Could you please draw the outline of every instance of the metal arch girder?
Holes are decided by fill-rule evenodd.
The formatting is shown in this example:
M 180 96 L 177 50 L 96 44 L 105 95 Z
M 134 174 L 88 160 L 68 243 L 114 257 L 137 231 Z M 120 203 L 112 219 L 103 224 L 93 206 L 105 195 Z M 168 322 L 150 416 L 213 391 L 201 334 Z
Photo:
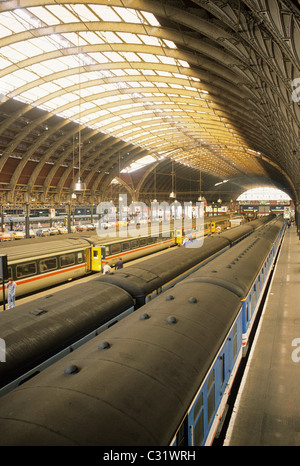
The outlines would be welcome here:
M 115 152 L 115 156 L 110 166 L 107 166 L 107 170 L 109 170 L 109 176 L 105 176 L 107 173 L 101 172 L 94 181 L 91 190 L 96 193 L 97 188 L 101 182 L 104 177 L 105 179 L 100 191 L 103 193 L 114 178 L 118 176 L 121 169 L 126 167 L 130 163 L 138 156 L 140 157 L 148 153 L 143 147 L 133 146 L 128 154 L 128 147 L 124 144 L 123 150 L 117 151 Z M 124 153 L 123 163 L 124 167 L 119 166 L 119 156 Z
M 215 2 L 203 0 L 193 0 L 196 4 L 209 11 L 236 32 L 236 37 L 239 37 L 248 44 L 251 48 L 263 61 L 264 65 L 271 70 L 276 72 L 277 76 L 281 79 L 288 91 L 290 91 L 290 77 L 278 63 L 274 62 L 275 58 L 271 60 L 268 54 L 268 49 L 261 34 L 260 35 L 261 30 L 256 24 L 256 29 L 248 25 L 247 21 L 243 21 L 242 26 L 240 22 L 242 18 L 238 18 L 238 14 L 231 9 L 232 16 L 226 14 L 225 9 L 231 8 L 229 2 L 223 0 L 223 9 L 219 6 L 222 2 L 218 2 L 218 7 Z M 279 36 L 273 33 L 276 28 L 272 29 L 269 25 L 268 31 L 269 35 L 267 39 L 273 38 L 273 44 L 277 44 L 282 53 L 281 59 L 285 58 L 284 53 L 288 55 L 288 59 L 292 61 L 297 71 L 297 66 L 299 66 L 299 59 L 295 59 L 295 55 L 286 46 L 286 40 L 282 36 L 279 40 Z M 257 6 L 257 2 L 243 0 L 243 2 L 253 9 L 253 14 L 259 15 L 260 24 L 264 22 L 268 8 L 263 14 L 259 13 L 259 9 L 254 9 L 253 4 Z M 265 83 L 270 81 L 265 73 Z M 255 36 L 255 33 L 259 33 L 260 37 Z M 297 29 L 299 30 L 299 25 Z
M 55 133 L 59 129 L 60 129 L 68 122 L 62 121 L 55 127 L 49 130 L 49 134 L 46 134 L 46 131 L 36 140 L 26 152 L 22 159 L 18 165 L 12 177 L 9 185 L 12 192 L 13 193 L 18 179 L 21 174 L 23 169 L 30 158 L 42 143 L 49 138 L 50 135 Z M 22 131 L 19 137 L 14 140 L 8 148 L 11 154 L 15 146 L 21 142 L 28 133 L 27 129 L 31 131 L 34 127 L 38 126 L 52 116 L 48 114 L 40 118 L 27 127 L 26 130 Z M 29 193 L 34 183 L 30 178 L 28 185 L 28 191 Z M 30 126 L 32 128 L 27 128 Z M 40 163 L 38 161 L 38 166 Z M 42 167 L 40 165 L 40 170 Z
M 171 7 L 169 5 L 165 5 L 161 12 L 159 13 L 161 14 L 165 13 L 166 17 L 168 17 L 166 10 Z M 182 19 L 185 15 L 182 11 L 178 10 L 177 10 L 179 14 L 180 13 L 179 17 L 181 22 L 183 21 Z M 149 7 L 151 6 L 151 2 L 144 2 L 147 7 Z M 208 30 L 204 32 L 205 31 L 200 31 L 203 33 L 209 34 L 209 27 Z M 60 30 L 58 28 L 56 25 L 55 30 L 56 32 Z M 82 27 L 86 27 L 84 26 L 82 26 L 80 22 L 79 29 Z M 152 26 L 151 28 L 151 32 L 152 32 L 154 28 Z M 69 23 L 67 26 L 72 28 L 73 29 Z M 174 19 L 174 13 L 172 16 L 172 19 Z M 189 38 L 188 42 L 190 43 L 191 39 Z M 197 21 L 200 22 L 201 22 L 201 18 Z M 91 29 L 91 24 L 89 24 L 90 28 L 88 29 Z M 76 23 L 77 27 L 78 30 L 78 23 Z M 50 28 L 51 32 L 53 29 L 54 28 Z M 198 1 L 197 3 L 203 3 Z M 204 7 L 204 4 L 200 5 Z M 177 15 L 175 15 L 176 17 L 177 19 Z M 223 31 L 223 35 L 225 34 Z M 122 25 L 124 24 L 122 23 L 121 23 Z M 191 22 L 191 17 L 190 20 Z
M 82 138 L 83 144 L 85 140 L 88 140 L 96 135 L 96 139 L 92 145 L 96 145 L 105 141 L 109 136 L 98 132 L 94 130 L 89 133 L 86 133 Z M 65 171 L 62 176 L 58 185 L 58 193 L 60 198 L 66 180 L 69 176 L 73 169 L 71 164 Z M 57 170 L 57 166 L 54 166 L 47 175 L 46 179 L 45 186 L 49 186 Z M 73 150 L 73 146 L 69 146 L 71 147 L 64 153 L 64 159 L 60 161 L 62 163 L 65 161 Z M 86 148 L 87 149 L 83 148 L 83 153 L 91 149 L 91 145 Z M 73 136 L 78 133 L 78 128 L 75 128 L 75 131 L 73 132 Z M 105 145 L 102 146 L 102 151 L 105 150 Z M 97 154 L 99 157 L 99 149 Z M 70 186 L 71 191 L 72 186 Z

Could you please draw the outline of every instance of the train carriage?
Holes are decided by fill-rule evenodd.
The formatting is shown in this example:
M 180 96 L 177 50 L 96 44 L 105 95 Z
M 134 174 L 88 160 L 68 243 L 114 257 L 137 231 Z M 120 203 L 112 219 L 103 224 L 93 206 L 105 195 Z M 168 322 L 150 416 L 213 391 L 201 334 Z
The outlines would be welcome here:
M 124 263 L 171 247 L 177 245 L 177 240 L 173 230 L 168 230 L 161 232 L 156 236 L 148 234 L 115 238 L 100 238 L 96 234 L 86 235 L 69 235 L 63 239 L 57 238 L 51 240 L 40 238 L 19 242 L 8 247 L 4 244 L 0 244 L 0 253 L 8 255 L 8 274 L 17 284 L 17 297 L 22 296 L 72 280 L 82 277 L 91 272 L 102 272 L 103 259 L 113 266 L 121 255 Z M 220 217 L 214 222 L 221 222 L 223 229 L 228 222 L 227 217 Z M 0 285 L 0 302 L 3 302 L 2 287 Z M 205 224 L 205 229 L 210 227 L 211 221 L 207 220 Z
M 0 399 L 0 409 L 1 445 L 44 445 L 167 446 L 206 445 L 212 443 L 223 415 L 229 392 L 242 356 L 244 330 L 243 321 L 245 309 L 242 301 L 248 298 L 271 252 L 272 264 L 276 255 L 284 230 L 283 220 L 278 220 L 266 226 L 223 254 L 188 278 L 175 285 L 171 291 L 161 295 L 47 369 Z M 263 276 L 266 281 L 269 274 L 264 271 Z

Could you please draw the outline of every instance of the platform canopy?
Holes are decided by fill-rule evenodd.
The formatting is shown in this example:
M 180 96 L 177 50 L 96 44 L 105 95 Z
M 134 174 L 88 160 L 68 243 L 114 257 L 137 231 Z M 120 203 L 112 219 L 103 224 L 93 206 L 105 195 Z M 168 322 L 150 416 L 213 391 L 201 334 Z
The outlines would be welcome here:
M 299 159 L 300 43 L 300 16 L 298 0 L 100 0 L 94 1 L 12 0 L 0 2 L 0 201 L 2 205 L 30 203 L 55 205 L 70 202 L 78 179 L 84 183 L 84 190 L 76 193 L 76 203 L 94 204 L 124 191 L 134 200 L 167 199 L 170 191 L 175 189 L 178 200 L 196 200 L 200 190 L 210 201 L 221 197 L 225 201 L 236 199 L 244 190 L 260 185 L 280 187 L 298 204 L 300 193 Z

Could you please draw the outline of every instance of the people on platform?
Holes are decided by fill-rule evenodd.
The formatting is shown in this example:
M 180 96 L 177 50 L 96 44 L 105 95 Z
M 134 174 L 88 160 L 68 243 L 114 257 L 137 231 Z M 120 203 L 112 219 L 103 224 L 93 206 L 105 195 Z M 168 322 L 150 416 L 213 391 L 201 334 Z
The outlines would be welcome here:
M 111 272 L 111 266 L 107 263 L 105 263 L 103 267 L 103 274 L 107 274 Z
M 124 268 L 123 267 L 123 262 L 121 256 L 116 263 L 115 266 L 115 268 L 116 270 Z
M 7 285 L 6 285 L 8 292 L 8 309 L 14 308 L 15 306 L 16 285 L 16 284 L 11 277 L 10 277 Z

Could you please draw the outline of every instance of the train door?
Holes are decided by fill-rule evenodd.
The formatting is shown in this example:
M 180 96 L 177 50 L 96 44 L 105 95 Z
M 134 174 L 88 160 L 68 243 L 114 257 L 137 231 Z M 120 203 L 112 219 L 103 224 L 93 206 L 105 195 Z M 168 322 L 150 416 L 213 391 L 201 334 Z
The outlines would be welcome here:
M 176 229 L 175 236 L 176 234 L 175 243 L 180 245 L 181 243 L 182 245 L 182 233 L 183 235 L 182 229 Z
M 87 268 L 89 271 L 96 272 L 100 272 L 102 269 L 102 262 L 105 257 L 105 247 L 103 246 L 101 247 L 92 247 L 88 248 L 86 252 L 87 260 Z

